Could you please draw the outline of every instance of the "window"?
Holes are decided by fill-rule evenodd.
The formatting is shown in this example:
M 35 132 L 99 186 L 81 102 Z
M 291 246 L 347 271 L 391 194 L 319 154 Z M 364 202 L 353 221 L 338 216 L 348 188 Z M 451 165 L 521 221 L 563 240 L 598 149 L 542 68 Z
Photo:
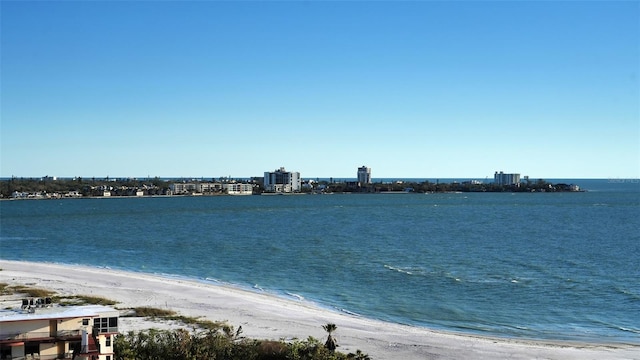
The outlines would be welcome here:
M 39 354 L 40 349 L 40 345 L 38 342 L 26 342 L 24 346 L 25 355 L 26 354 Z
M 118 332 L 117 327 L 118 317 L 112 317 L 108 318 L 94 318 L 94 333 L 113 333 Z
M 88 326 L 89 324 L 89 319 L 83 319 L 82 321 L 82 325 L 84 326 Z
M 105 346 L 107 347 L 111 347 L 111 336 L 107 336 L 106 339 Z

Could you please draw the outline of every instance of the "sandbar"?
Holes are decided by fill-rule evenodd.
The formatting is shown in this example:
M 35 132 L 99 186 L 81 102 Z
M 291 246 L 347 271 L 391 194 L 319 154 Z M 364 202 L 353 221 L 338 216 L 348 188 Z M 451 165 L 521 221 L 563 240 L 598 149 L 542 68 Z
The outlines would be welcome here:
M 251 338 L 279 340 L 305 339 L 310 336 L 322 340 L 327 337 L 321 325 L 333 322 L 337 325 L 336 337 L 339 345 L 338 350 L 345 353 L 361 350 L 373 359 L 401 359 L 412 360 L 435 359 L 576 359 L 640 359 L 640 344 L 592 343 L 496 338 L 435 330 L 374 320 L 323 308 L 303 299 L 288 299 L 264 292 L 252 291 L 228 285 L 175 277 L 76 265 L 0 260 L 0 282 L 12 285 L 26 285 L 55 291 L 61 295 L 93 295 L 115 300 L 119 309 L 145 306 L 170 309 L 184 316 L 199 317 L 214 321 L 226 321 L 235 328 L 242 326 L 243 335 Z M 121 318 L 119 332 L 124 332 L 152 327 L 164 328 L 187 327 L 178 323 L 158 323 L 132 318 Z

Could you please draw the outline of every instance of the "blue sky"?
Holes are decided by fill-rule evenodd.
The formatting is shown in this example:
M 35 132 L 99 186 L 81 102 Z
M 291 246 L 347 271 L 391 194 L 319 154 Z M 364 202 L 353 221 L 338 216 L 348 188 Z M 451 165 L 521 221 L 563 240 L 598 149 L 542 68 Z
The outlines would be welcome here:
M 485 178 L 498 169 L 538 178 L 639 178 L 640 172 L 640 6 L 638 1 L 461 1 L 447 2 L 425 1 L 243 1 L 1 2 L 1 176 L 220 177 L 250 177 L 283 166 L 306 177 L 356 177 L 357 166 L 371 166 L 373 178 Z

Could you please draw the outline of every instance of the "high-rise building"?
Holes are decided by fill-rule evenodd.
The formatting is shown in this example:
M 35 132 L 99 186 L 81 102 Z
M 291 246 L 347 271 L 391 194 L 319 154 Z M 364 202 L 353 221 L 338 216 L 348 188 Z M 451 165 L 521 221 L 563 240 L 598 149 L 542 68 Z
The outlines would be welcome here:
M 520 174 L 516 173 L 505 173 L 501 171 L 499 172 L 496 171 L 494 175 L 494 182 L 498 185 L 519 185 L 520 181 Z
M 296 192 L 301 190 L 301 178 L 299 172 L 287 172 L 283 166 L 273 172 L 264 172 L 264 187 L 267 192 L 286 193 Z
M 363 166 L 358 168 L 357 177 L 359 186 L 364 186 L 370 184 L 371 184 L 371 168 L 365 167 L 367 166 Z

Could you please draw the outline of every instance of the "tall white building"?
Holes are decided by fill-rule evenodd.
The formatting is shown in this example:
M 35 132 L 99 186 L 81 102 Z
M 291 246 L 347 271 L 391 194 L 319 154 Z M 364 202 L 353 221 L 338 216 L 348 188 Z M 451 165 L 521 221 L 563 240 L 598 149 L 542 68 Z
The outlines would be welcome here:
M 494 175 L 494 183 L 498 184 L 499 185 L 518 185 L 520 182 L 520 174 L 514 173 L 505 173 L 501 171 L 499 172 L 496 171 Z
M 357 177 L 359 186 L 364 186 L 368 184 L 371 184 L 371 168 L 365 167 L 367 166 L 363 166 L 358 168 Z
M 264 187 L 267 192 L 286 193 L 297 192 L 301 190 L 301 178 L 299 172 L 287 172 L 284 167 L 282 167 L 272 172 L 264 172 Z

